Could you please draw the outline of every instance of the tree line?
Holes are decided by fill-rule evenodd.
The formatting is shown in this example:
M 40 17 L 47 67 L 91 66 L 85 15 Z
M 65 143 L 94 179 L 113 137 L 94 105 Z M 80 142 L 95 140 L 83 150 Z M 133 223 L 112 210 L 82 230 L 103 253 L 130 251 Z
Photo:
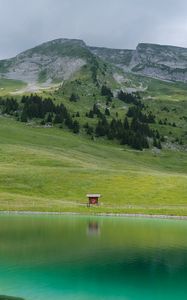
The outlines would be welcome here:
M 19 121 L 23 122 L 27 122 L 33 119 L 40 119 L 41 125 L 50 124 L 48 123 L 59 124 L 64 125 L 75 133 L 79 133 L 80 129 L 79 121 L 73 119 L 72 115 L 70 113 L 67 109 L 64 104 L 55 104 L 53 100 L 49 98 L 45 99 L 37 95 L 31 95 L 29 96 L 23 96 L 20 102 L 13 98 L 0 99 L 0 105 L 2 114 L 6 114 L 15 116 Z
M 127 145 L 138 150 L 142 150 L 150 147 L 151 144 L 157 148 L 161 148 L 162 136 L 161 138 L 159 132 L 151 129 L 150 124 L 155 123 L 155 117 L 151 112 L 147 113 L 144 112 L 144 105 L 141 100 L 137 95 L 130 95 L 127 101 L 133 105 L 129 107 L 126 115 L 122 120 L 117 116 L 112 118 L 110 114 L 109 108 L 105 109 L 104 114 L 100 109 L 98 105 L 94 104 L 91 110 L 85 114 L 87 118 L 92 118 L 97 117 L 98 121 L 96 126 L 92 126 L 87 122 L 83 127 L 86 133 L 94 138 L 95 137 L 106 137 L 111 140 L 115 140 L 119 142 L 123 145 Z M 65 127 L 76 133 L 80 133 L 80 125 L 77 119 L 81 116 L 78 112 L 72 115 L 65 106 L 64 104 L 56 104 L 55 101 L 50 98 L 44 99 L 38 95 L 31 95 L 27 96 L 23 96 L 19 102 L 15 98 L 0 99 L 0 106 L 2 114 L 14 115 L 20 122 L 27 122 L 34 119 L 38 119 L 41 125 L 50 124 L 59 124 L 59 127 Z M 103 89 L 103 95 L 111 96 L 110 91 L 105 86 Z

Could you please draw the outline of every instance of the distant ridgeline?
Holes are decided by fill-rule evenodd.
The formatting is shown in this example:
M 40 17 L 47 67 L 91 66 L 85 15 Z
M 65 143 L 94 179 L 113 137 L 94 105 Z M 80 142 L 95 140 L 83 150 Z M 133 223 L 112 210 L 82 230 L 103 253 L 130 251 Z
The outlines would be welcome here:
M 178 47 L 143 43 L 138 44 L 135 50 L 123 49 L 114 49 L 99 47 L 89 47 L 84 41 L 75 39 L 65 39 L 61 38 L 55 40 L 46 42 L 31 49 L 25 51 L 10 59 L 0 60 L 0 78 L 2 74 L 4 78 L 11 79 L 21 80 L 28 83 L 33 82 L 42 84 L 43 83 L 61 82 L 71 78 L 72 76 L 86 67 L 90 74 L 92 79 L 95 83 L 100 82 L 101 79 L 111 75 L 111 66 L 119 68 L 125 71 L 163 80 L 187 82 L 187 49 Z
M 2 114 L 13 116 L 19 121 L 27 123 L 31 121 L 46 127 L 56 126 L 57 127 L 71 130 L 74 134 L 85 133 L 90 136 L 94 140 L 95 138 L 104 137 L 110 140 L 113 140 L 123 145 L 127 145 L 135 149 L 140 150 L 153 146 L 162 149 L 161 143 L 165 139 L 159 134 L 158 130 L 151 129 L 150 124 L 155 123 L 155 116 L 150 112 L 146 112 L 146 108 L 141 99 L 138 93 L 130 94 L 119 91 L 117 98 L 129 105 L 127 113 L 124 113 L 124 118 L 120 119 L 117 112 L 115 118 L 110 116 L 110 108 L 106 108 L 104 112 L 100 110 L 99 106 L 95 103 L 90 111 L 88 111 L 84 117 L 85 122 L 80 121 L 80 113 L 78 112 L 72 114 L 64 104 L 55 104 L 55 99 L 48 98 L 44 99 L 37 95 L 23 96 L 20 101 L 14 98 L 0 98 L 0 109 Z M 106 97 L 108 103 L 112 102 L 113 94 L 109 87 L 102 86 L 101 91 L 101 95 Z M 75 102 L 79 100 L 79 96 L 73 93 L 68 100 Z M 97 119 L 94 126 L 91 119 Z

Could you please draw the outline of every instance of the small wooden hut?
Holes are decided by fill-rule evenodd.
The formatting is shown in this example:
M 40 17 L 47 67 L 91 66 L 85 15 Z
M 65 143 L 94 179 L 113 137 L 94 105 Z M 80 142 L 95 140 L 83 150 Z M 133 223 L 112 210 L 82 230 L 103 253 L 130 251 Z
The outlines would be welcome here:
M 102 196 L 99 194 L 87 194 L 88 200 L 88 204 L 91 205 L 98 205 L 99 203 L 99 198 Z

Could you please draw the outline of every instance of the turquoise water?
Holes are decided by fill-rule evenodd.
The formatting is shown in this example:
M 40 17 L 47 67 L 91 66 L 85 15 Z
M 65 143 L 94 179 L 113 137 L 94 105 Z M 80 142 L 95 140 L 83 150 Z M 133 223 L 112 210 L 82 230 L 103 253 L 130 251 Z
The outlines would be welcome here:
M 30 300 L 57 300 L 61 299 L 72 300 L 125 300 L 148 300 L 186 299 L 187 295 L 187 221 L 159 220 L 120 218 L 103 218 L 56 216 L 0 216 L 0 295 L 18 296 Z

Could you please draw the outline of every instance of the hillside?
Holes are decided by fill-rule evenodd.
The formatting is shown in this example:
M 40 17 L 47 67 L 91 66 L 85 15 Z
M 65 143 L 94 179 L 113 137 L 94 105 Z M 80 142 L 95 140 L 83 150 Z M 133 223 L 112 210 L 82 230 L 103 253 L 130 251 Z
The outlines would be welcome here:
M 44 126 L 58 126 L 71 129 L 76 128 L 77 133 L 88 133 L 93 138 L 103 137 L 118 143 L 130 146 L 136 149 L 141 150 L 155 146 L 161 149 L 163 147 L 181 150 L 185 150 L 187 145 L 186 126 L 186 85 L 181 83 L 172 83 L 151 79 L 147 76 L 143 76 L 123 71 L 115 65 L 121 66 L 125 64 L 134 71 L 139 72 L 136 66 L 145 65 L 148 60 L 150 64 L 166 64 L 167 68 L 178 67 L 185 67 L 185 49 L 167 46 L 140 44 L 135 52 L 128 50 L 116 50 L 101 48 L 90 48 L 81 40 L 58 39 L 53 41 L 47 42 L 32 49 L 28 50 L 9 60 L 0 62 L 1 70 L 3 76 L 0 80 L 0 93 L 3 97 L 0 101 L 1 114 L 15 116 L 19 121 L 34 122 Z M 40 92 L 40 98 L 29 97 L 30 92 Z M 43 100 L 48 99 L 50 105 L 47 107 Z M 7 94 L 13 98 L 12 100 L 6 99 Z M 22 94 L 27 94 L 28 98 L 24 99 Z
M 149 151 L 141 152 L 126 150 L 122 147 L 102 140 L 95 141 L 55 128 L 44 128 L 31 126 L 17 122 L 12 119 L 0 117 L 0 135 L 1 139 L 0 150 L 1 155 L 0 166 L 1 170 L 0 177 L 0 210 L 62 211 L 81 212 L 85 213 L 108 212 L 172 214 L 187 215 L 186 201 L 187 187 L 187 152 L 163 151 L 161 155 L 156 155 Z M 101 207 L 87 209 L 86 204 L 86 196 L 87 192 L 99 192 L 103 195 Z

